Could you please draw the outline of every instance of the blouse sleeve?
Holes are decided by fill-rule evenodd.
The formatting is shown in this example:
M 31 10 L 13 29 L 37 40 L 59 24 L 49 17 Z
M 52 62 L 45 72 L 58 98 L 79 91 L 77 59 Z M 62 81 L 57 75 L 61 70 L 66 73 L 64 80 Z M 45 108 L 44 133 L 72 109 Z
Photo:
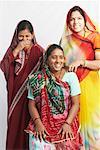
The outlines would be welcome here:
M 77 76 L 73 71 L 69 77 L 70 77 L 69 81 L 70 79 L 70 84 L 71 92 L 71 96 L 75 96 L 81 93 L 79 81 Z
M 35 100 L 38 96 L 39 98 L 40 92 L 40 86 L 38 77 L 41 75 L 37 73 L 39 72 L 36 73 L 35 72 L 29 80 L 27 86 L 28 91 L 28 95 L 27 98 L 31 100 Z
M 93 41 L 93 48 L 96 50 L 100 50 L 100 34 L 99 33 L 95 33 L 94 37 L 92 43 Z
M 68 83 L 70 87 L 71 92 L 71 96 L 75 96 L 81 93 L 79 81 L 77 76 L 76 73 L 72 72 L 67 72 L 64 77 L 63 80 L 63 81 L 68 82 Z

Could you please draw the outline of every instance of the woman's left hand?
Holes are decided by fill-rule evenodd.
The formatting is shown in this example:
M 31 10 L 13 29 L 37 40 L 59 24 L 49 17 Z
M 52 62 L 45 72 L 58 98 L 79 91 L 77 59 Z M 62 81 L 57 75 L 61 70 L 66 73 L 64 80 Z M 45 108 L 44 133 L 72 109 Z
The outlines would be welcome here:
M 84 60 L 77 60 L 73 62 L 69 65 L 69 71 L 73 71 L 76 72 L 78 67 L 80 66 L 84 66 Z
M 61 132 L 62 136 L 61 138 L 63 139 L 65 136 L 66 139 L 69 138 L 71 139 L 74 138 L 74 135 L 72 131 L 71 126 L 65 123 L 61 126 L 63 127 L 59 130 L 58 134 L 60 134 Z

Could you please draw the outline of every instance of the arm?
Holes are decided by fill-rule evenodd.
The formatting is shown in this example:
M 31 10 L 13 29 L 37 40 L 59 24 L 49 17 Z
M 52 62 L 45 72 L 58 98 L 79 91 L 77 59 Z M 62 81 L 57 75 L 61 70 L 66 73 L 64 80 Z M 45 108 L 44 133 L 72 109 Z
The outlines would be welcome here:
M 92 70 L 96 70 L 100 69 L 100 34 L 96 33 L 98 34 L 93 34 L 95 35 L 94 38 L 91 39 L 92 43 L 93 43 L 93 47 L 95 55 L 95 59 L 93 60 L 78 60 L 74 62 L 71 64 L 70 63 L 69 70 L 70 71 L 76 71 L 79 66 L 82 66 L 88 68 Z
M 67 118 L 60 131 L 58 132 L 61 133 L 62 133 L 62 139 L 63 139 L 65 135 L 66 139 L 69 138 L 71 139 L 72 138 L 73 140 L 74 136 L 74 135 L 71 128 L 71 123 L 72 125 L 73 120 L 76 116 L 78 112 L 79 108 L 79 97 L 81 96 L 78 95 L 74 96 L 72 98 L 72 106 L 69 112 L 69 114 Z
M 100 52 L 95 52 L 95 60 L 78 60 L 74 62 L 69 65 L 69 71 L 75 71 L 76 72 L 78 67 L 80 67 L 80 66 L 88 68 L 92 70 L 99 70 L 100 68 Z
M 72 105 L 70 110 L 69 113 L 68 117 L 66 121 L 69 123 L 67 124 L 71 124 L 75 116 L 76 116 L 79 109 L 80 94 L 81 93 L 79 81 L 76 74 L 74 73 L 69 73 L 70 78 L 69 82 L 71 91 L 71 95 Z
M 73 120 L 77 114 L 79 109 L 79 102 L 80 96 L 78 95 L 74 96 L 72 98 L 72 106 L 69 112 L 69 113 L 68 117 L 66 121 L 70 126 L 71 124 L 73 121 Z
M 41 118 L 40 120 L 40 116 L 36 107 L 35 101 L 31 100 L 29 100 L 29 112 L 33 120 L 35 126 L 36 134 L 36 138 L 39 138 L 41 142 L 42 138 L 44 139 L 46 134 L 48 135 L 48 133 L 45 128 L 43 124 L 42 123 Z
M 88 69 L 96 70 L 100 69 L 100 34 L 98 33 L 94 33 L 94 38 L 91 39 L 92 41 L 95 54 L 95 60 L 91 61 L 87 60 L 85 62 L 85 67 L 90 68 Z
M 25 47 L 26 45 L 27 47 L 28 41 L 27 42 L 23 41 L 20 41 L 17 46 L 13 51 L 13 55 L 15 59 L 16 58 L 20 51 L 24 49 Z
M 34 121 L 37 117 L 40 121 L 40 117 L 35 104 L 35 101 L 31 100 L 29 100 L 29 106 L 28 104 L 29 108 L 29 112 L 31 116 L 31 117 L 33 120 Z
M 75 73 L 71 72 L 72 73 L 67 73 L 66 79 L 65 80 L 69 83 L 71 92 L 71 98 L 72 104 L 70 109 L 68 113 L 68 116 L 60 131 L 61 133 L 62 131 L 62 139 L 65 135 L 66 138 L 74 138 L 74 135 L 72 131 L 71 125 L 74 119 L 77 115 L 79 108 L 80 94 L 80 87 L 78 79 Z
M 26 43 L 23 41 L 22 41 L 18 43 L 17 47 L 13 50 L 12 50 L 9 48 L 4 56 L 4 57 L 1 62 L 0 65 L 0 67 L 4 73 L 6 77 L 7 80 L 9 75 L 9 74 L 11 71 L 12 69 L 14 72 L 14 62 L 17 56 L 21 50 L 25 47 Z

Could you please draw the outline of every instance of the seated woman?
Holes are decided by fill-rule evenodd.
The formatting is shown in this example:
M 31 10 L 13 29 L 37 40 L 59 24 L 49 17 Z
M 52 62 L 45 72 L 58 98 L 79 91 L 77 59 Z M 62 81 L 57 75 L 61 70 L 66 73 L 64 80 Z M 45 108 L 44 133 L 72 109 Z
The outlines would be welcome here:
M 56 150 L 62 149 L 65 150 L 77 150 L 81 148 L 82 143 L 79 132 L 79 126 L 77 118 L 77 114 L 79 109 L 79 105 L 80 89 L 78 78 L 74 72 L 67 72 L 65 67 L 64 66 L 65 61 L 63 49 L 58 45 L 54 44 L 53 44 L 48 47 L 48 48 L 45 55 L 45 62 L 42 71 L 39 71 L 30 76 L 28 87 L 29 109 L 30 114 L 32 119 L 31 119 L 27 128 L 25 131 L 30 134 L 29 135 L 29 146 L 30 150 L 32 149 L 39 150 L 51 150 L 49 149 Z

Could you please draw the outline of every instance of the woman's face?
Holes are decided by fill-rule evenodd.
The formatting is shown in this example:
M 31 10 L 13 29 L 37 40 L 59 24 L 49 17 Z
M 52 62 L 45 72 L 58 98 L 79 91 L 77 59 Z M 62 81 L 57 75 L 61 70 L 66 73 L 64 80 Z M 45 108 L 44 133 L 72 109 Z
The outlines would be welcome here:
M 33 34 L 31 33 L 30 32 L 28 29 L 27 29 L 20 31 L 18 34 L 18 41 L 21 42 L 22 41 L 26 43 L 26 46 L 27 48 L 31 46 L 32 44 Z
M 69 27 L 70 25 L 71 30 L 77 33 L 78 33 L 82 34 L 80 33 L 84 31 L 85 23 L 84 17 L 81 15 L 79 11 L 73 11 L 71 15 L 70 20 Z
M 64 55 L 63 51 L 57 48 L 53 50 L 49 56 L 47 60 L 47 63 L 51 71 L 52 72 L 56 72 L 61 70 L 64 65 L 65 59 L 64 60 Z

